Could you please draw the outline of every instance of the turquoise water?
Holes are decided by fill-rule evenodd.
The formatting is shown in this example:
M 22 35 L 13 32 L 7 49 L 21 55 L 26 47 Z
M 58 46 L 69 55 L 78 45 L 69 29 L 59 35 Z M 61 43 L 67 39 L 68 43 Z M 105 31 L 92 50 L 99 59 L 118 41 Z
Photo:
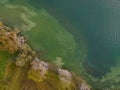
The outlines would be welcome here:
M 12 1 L 12 3 L 9 3 L 9 0 L 5 0 L 1 2 L 0 3 L 4 3 L 0 6 L 1 15 L 0 16 L 0 20 L 4 21 L 5 23 L 6 24 L 22 30 L 22 32 L 26 37 L 29 41 L 30 45 L 42 55 L 44 59 L 53 63 L 57 61 L 60 65 L 64 63 L 63 67 L 75 72 L 76 73 L 82 76 L 88 81 L 96 88 L 100 88 L 100 90 L 107 89 L 107 88 L 113 90 L 114 90 L 115 87 L 119 88 L 120 76 L 119 78 L 120 70 L 119 72 L 120 66 L 120 29 L 119 31 L 120 25 L 119 26 L 120 21 L 119 4 L 120 2 L 117 0 L 105 0 L 107 1 L 101 0 L 93 0 L 89 1 L 81 0 L 45 0 L 20 0 L 22 1 L 16 0 Z M 61 58 L 62 62 L 60 62 L 55 59 L 60 58 Z M 118 90 L 120 89 L 115 89 Z

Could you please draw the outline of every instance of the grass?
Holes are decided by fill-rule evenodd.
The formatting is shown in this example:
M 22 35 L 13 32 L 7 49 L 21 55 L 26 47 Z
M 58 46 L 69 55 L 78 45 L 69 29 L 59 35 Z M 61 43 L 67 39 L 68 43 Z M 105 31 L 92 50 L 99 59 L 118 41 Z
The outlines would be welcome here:
M 0 79 L 3 79 L 4 74 L 7 63 L 10 57 L 10 55 L 8 53 L 0 51 Z

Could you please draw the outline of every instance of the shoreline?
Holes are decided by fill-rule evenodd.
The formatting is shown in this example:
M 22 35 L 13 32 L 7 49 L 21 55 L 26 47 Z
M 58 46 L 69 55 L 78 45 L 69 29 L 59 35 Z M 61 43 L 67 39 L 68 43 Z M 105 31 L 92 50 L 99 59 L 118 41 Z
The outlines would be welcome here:
M 54 73 L 58 73 L 55 75 L 57 75 L 61 83 L 65 83 L 65 85 L 63 89 L 62 90 L 67 89 L 65 88 L 69 88 L 71 90 L 70 88 L 85 88 L 89 90 L 90 90 L 90 87 L 85 84 L 85 81 L 80 79 L 80 81 L 79 81 L 79 77 L 78 77 L 70 72 L 70 71 L 58 67 L 58 69 L 56 65 L 52 64 L 51 65 L 47 62 L 42 61 L 40 57 L 40 60 L 39 57 L 38 57 L 36 52 L 30 48 L 28 44 L 27 46 L 27 42 L 24 37 L 25 36 L 20 35 L 20 37 L 18 33 L 20 31 L 15 31 L 10 28 L 7 27 L 2 24 L 1 23 L 0 27 L 2 31 L 0 31 L 0 32 L 4 32 L 0 34 L 3 36 L 1 38 L 0 36 L 0 40 L 4 48 L 4 51 L 8 51 L 9 53 L 13 54 L 19 51 L 19 52 L 16 58 L 15 62 L 16 66 L 22 68 L 26 67 L 27 66 L 25 65 L 30 66 L 28 72 L 28 77 L 29 79 L 34 81 L 37 82 L 44 82 L 44 80 L 48 80 L 47 79 L 46 75 L 48 74 L 49 76 L 49 71 L 51 71 L 54 75 Z M 78 81 L 82 83 L 83 84 L 78 83 L 73 80 L 73 78 L 78 78 Z M 2 41 L 5 36 L 6 41 L 7 40 L 11 39 L 10 40 L 9 42 L 2 43 L 5 41 Z M 16 46 L 12 47 L 6 47 L 9 46 L 10 45 L 11 46 L 11 44 L 15 44 Z M 74 90 L 78 90 L 80 89 L 76 89 Z M 7 38 L 6 36 L 7 33 Z M 55 69 L 53 68 L 56 67 Z M 5 31 L 4 29 L 5 27 Z M 26 56 L 26 60 L 25 58 Z M 40 77 L 39 75 L 40 73 Z M 19 41 L 16 41 L 17 40 Z M 7 46 L 6 45 L 7 43 Z M 77 85 L 79 86 L 76 86 Z

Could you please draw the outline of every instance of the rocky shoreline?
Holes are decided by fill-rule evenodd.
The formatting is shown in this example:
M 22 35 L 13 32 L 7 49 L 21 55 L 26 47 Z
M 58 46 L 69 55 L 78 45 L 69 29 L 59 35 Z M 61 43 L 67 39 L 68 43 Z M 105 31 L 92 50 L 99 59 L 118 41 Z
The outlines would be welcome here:
M 20 70 L 25 69 L 26 69 L 26 75 L 25 73 L 24 78 L 29 82 L 27 83 L 32 82 L 37 85 L 34 86 L 35 87 L 37 88 L 35 90 L 91 90 L 91 88 L 84 80 L 77 76 L 73 73 L 67 70 L 62 68 L 62 66 L 58 66 L 52 63 L 46 62 L 43 59 L 42 61 L 41 55 L 40 57 L 36 51 L 35 51 L 28 45 L 27 40 L 23 35 L 21 35 L 19 30 L 16 30 L 9 27 L 5 25 L 1 22 L 0 23 L 0 49 L 3 51 L 8 52 L 13 55 L 15 54 L 16 56 L 14 61 L 15 67 L 19 68 Z M 55 76 L 56 80 L 55 82 L 59 83 L 59 85 L 55 88 L 49 86 L 49 89 L 46 89 L 46 86 L 43 86 L 48 84 L 49 78 L 54 78 Z M 29 84 L 24 85 L 20 84 L 19 87 L 24 87 L 24 89 L 21 90 L 33 90 L 29 88 L 33 88 L 33 86 L 34 85 L 32 85 L 28 87 L 27 85 Z M 4 89 L 0 85 L 0 89 L 2 88 L 2 90 L 10 90 L 12 90 L 7 88 L 12 86 L 9 85 L 5 87 L 4 88 Z M 49 82 L 49 84 L 50 84 L 54 83 L 54 79 L 53 81 Z M 40 85 L 45 84 L 42 86 Z M 26 89 L 25 88 L 25 87 L 28 88 Z M 52 75 L 53 77 L 50 76 Z M 22 89 L 18 89 L 20 90 Z M 41 87 L 38 87 L 39 86 Z

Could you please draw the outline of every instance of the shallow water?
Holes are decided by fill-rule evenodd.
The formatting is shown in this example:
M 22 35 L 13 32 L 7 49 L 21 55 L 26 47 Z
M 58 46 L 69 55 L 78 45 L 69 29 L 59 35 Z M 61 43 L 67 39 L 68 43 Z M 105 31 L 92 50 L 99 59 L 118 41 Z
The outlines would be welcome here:
M 107 80 L 113 80 L 113 82 L 116 76 L 116 79 L 119 73 L 120 73 L 118 68 L 120 68 L 116 63 L 120 63 L 120 60 L 118 59 L 120 54 L 120 29 L 119 31 L 120 25 L 119 26 L 120 20 L 120 15 L 119 9 L 120 11 L 120 4 L 119 6 L 120 1 L 116 0 L 94 0 L 90 1 L 80 0 L 62 0 L 58 1 L 54 0 L 48 1 L 50 0 L 43 0 L 39 1 L 37 0 L 32 2 L 32 0 L 27 0 L 30 1 L 31 5 L 33 5 L 37 8 L 41 8 L 38 6 L 41 5 L 48 10 L 51 14 L 59 19 L 64 26 L 64 20 L 60 20 L 64 17 L 65 18 L 72 23 L 72 25 L 78 28 L 77 31 L 75 30 L 72 31 L 80 33 L 82 32 L 87 40 L 88 44 L 88 54 L 87 54 L 85 62 L 87 61 L 87 63 L 85 65 L 86 69 L 89 74 L 91 74 L 96 77 L 101 77 L 104 75 L 107 73 L 108 73 L 106 76 L 109 79 Z M 75 34 L 74 37 L 79 38 L 80 35 L 79 34 Z M 117 68 L 113 70 L 112 68 Z M 110 79 L 109 77 L 112 77 L 112 79 Z M 104 80 L 105 76 L 103 77 L 103 78 Z
M 55 13 L 62 13 L 63 17 L 64 16 L 71 21 L 72 24 L 78 27 L 79 32 L 84 32 L 88 40 L 88 46 L 89 48 L 88 53 L 88 57 L 89 61 L 93 64 L 94 67 L 98 68 L 98 70 L 103 71 L 104 68 L 105 72 L 110 68 L 110 66 L 115 64 L 114 59 L 115 59 L 113 54 L 120 51 L 120 41 L 119 37 L 120 37 L 119 23 L 120 19 L 119 12 L 119 4 L 120 2 L 116 0 L 112 1 L 114 0 L 107 1 L 109 0 L 103 1 L 105 0 L 97 0 L 99 1 L 94 0 L 90 1 L 78 0 L 65 0 L 67 1 L 62 0 L 58 1 L 54 0 L 48 1 L 50 0 L 45 0 L 37 1 L 39 0 L 34 1 L 30 0 L 28 1 L 33 5 L 38 8 L 41 4 L 42 3 L 44 7 L 45 7 L 50 11 L 52 12 L 52 8 Z M 84 25 L 82 30 L 81 28 L 81 24 Z M 102 66 L 101 68 L 101 65 L 105 65 L 104 67 Z M 78 37 L 80 36 L 76 36 L 74 37 Z M 51 9 L 48 8 L 50 7 Z M 53 14 L 56 15 L 58 14 Z M 106 65 L 109 64 L 108 66 Z

